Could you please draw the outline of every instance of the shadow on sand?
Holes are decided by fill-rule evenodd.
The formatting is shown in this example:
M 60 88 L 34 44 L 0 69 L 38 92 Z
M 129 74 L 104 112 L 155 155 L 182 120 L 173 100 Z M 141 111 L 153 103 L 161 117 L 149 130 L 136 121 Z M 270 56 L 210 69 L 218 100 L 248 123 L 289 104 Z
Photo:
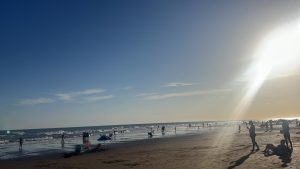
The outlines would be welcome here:
M 235 161 L 230 162 L 230 164 L 235 163 L 227 168 L 228 169 L 232 169 L 240 165 L 246 161 L 251 155 L 255 153 L 256 152 L 251 152 L 248 154 L 243 156 L 239 159 Z

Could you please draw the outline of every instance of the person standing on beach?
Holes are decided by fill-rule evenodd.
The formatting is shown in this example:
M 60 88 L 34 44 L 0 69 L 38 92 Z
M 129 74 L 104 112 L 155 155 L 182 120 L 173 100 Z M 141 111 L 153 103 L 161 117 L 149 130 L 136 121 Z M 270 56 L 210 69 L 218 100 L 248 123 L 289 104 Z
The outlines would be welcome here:
M 269 129 L 270 133 L 273 129 L 273 121 L 271 119 L 269 122 L 270 126 L 270 131 Z
M 165 133 L 165 126 L 162 126 L 161 131 L 163 136 Z
M 268 132 L 269 130 L 269 122 L 267 120 L 265 124 L 266 130 L 265 132 Z
M 23 139 L 21 136 L 19 139 L 19 151 L 22 151 Z
M 249 121 L 249 123 L 250 127 L 247 126 L 247 128 L 249 131 L 250 136 L 253 146 L 252 150 L 253 152 L 256 145 L 257 149 L 256 149 L 258 152 L 259 148 L 259 147 L 256 141 L 256 138 L 255 127 L 252 121 Z
M 241 131 L 241 125 L 239 125 L 238 130 L 240 134 Z
M 287 120 L 284 120 L 282 124 L 282 131 L 284 135 L 285 143 L 286 141 L 286 145 L 289 149 L 288 143 L 289 141 L 291 148 L 291 150 L 293 150 L 292 141 L 291 143 L 289 128 L 289 124 Z

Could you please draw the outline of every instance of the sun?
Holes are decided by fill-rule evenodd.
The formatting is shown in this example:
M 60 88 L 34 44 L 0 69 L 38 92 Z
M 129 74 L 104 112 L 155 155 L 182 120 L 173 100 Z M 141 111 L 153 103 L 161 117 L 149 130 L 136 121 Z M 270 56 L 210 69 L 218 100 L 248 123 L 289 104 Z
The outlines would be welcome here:
M 276 76 L 281 74 L 285 74 L 292 73 L 299 70 L 300 64 L 300 18 L 299 20 L 284 25 L 272 31 L 262 40 L 253 56 L 254 60 L 255 61 L 253 65 L 257 72 L 255 73 L 260 73 L 260 69 L 266 68 L 270 70 L 268 76 Z

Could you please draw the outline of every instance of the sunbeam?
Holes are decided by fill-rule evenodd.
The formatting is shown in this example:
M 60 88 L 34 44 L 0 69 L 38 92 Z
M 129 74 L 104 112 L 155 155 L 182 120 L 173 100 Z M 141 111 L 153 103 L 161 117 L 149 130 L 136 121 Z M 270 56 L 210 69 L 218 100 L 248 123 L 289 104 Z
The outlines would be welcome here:
M 233 111 L 230 115 L 230 119 L 234 119 L 239 120 L 243 119 L 249 108 L 254 100 L 257 93 L 265 81 L 266 80 L 273 77 L 291 73 L 294 73 L 298 71 L 300 66 L 300 50 L 299 46 L 300 42 L 300 19 L 296 21 L 289 23 L 271 31 L 267 36 L 262 39 L 253 55 L 253 61 L 242 77 L 244 84 L 242 91 L 243 93 L 239 101 Z M 232 133 L 233 129 L 224 127 L 220 132 L 212 145 L 220 145 L 220 142 L 225 139 L 228 139 L 232 141 L 233 138 Z

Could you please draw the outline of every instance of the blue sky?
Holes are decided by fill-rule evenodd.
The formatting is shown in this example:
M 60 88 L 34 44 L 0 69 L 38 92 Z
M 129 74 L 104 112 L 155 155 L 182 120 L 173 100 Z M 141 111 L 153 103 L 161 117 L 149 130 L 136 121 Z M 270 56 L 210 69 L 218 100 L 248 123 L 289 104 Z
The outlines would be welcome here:
M 53 1 L 40 1 L 0 1 L 0 59 L 0 129 L 53 127 L 115 124 L 153 122 L 226 119 L 232 110 L 239 92 L 234 90 L 235 81 L 245 70 L 251 61 L 250 55 L 255 48 L 257 43 L 270 29 L 291 20 L 297 19 L 300 15 L 298 1 L 211 1 L 175 0 L 143 1 L 145 0 L 111 1 L 69 1 L 65 0 Z M 254 118 L 259 116 L 248 116 Z

